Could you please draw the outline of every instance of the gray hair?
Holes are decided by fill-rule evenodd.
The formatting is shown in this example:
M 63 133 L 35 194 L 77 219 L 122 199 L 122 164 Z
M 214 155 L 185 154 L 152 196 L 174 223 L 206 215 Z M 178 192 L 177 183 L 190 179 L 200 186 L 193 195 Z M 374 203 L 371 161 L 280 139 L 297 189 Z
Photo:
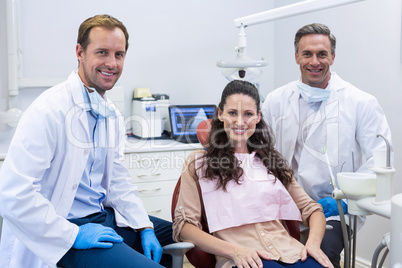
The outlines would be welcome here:
M 333 55 L 335 54 L 336 44 L 336 39 L 334 35 L 333 34 L 332 35 L 330 30 L 326 25 L 318 23 L 311 23 L 313 24 L 306 25 L 299 29 L 295 35 L 294 46 L 296 54 L 298 53 L 298 50 L 300 39 L 304 36 L 312 34 L 319 34 L 328 36 L 329 39 L 331 43 L 331 54 Z

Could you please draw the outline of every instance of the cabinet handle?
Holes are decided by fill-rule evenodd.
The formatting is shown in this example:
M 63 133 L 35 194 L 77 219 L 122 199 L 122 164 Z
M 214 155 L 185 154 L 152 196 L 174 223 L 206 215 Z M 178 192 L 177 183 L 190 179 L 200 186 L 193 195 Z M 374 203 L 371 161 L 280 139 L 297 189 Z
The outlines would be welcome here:
M 137 190 L 141 193 L 148 193 L 155 192 L 161 190 L 161 188 L 156 188 L 152 189 L 147 189 Z
M 162 211 L 161 209 L 156 209 L 158 210 L 148 211 L 146 212 L 149 214 L 153 214 L 158 213 Z
M 144 159 L 134 160 L 138 163 L 146 162 L 153 163 L 157 163 L 162 159 L 158 158 L 154 158 L 156 159 L 152 159 L 151 161 L 148 159 Z
M 147 177 L 152 177 L 159 176 L 162 174 L 160 173 L 156 173 L 154 174 L 139 174 L 136 176 L 140 178 Z

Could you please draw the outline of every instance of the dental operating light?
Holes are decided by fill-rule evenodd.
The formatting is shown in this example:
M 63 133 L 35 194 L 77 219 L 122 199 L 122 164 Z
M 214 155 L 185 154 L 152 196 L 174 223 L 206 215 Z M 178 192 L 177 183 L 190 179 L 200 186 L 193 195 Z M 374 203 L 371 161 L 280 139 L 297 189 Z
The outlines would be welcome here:
M 344 5 L 365 0 L 306 0 L 297 3 L 277 8 L 243 17 L 234 20 L 235 27 L 240 28 L 240 31 L 238 39 L 238 46 L 234 48 L 237 54 L 234 60 L 230 61 L 219 60 L 216 65 L 225 69 L 221 72 L 227 79 L 231 81 L 236 79 L 241 80 L 248 80 L 246 81 L 254 80 L 262 74 L 262 70 L 260 68 L 268 65 L 267 61 L 263 58 L 256 60 L 247 56 L 246 51 L 247 44 L 246 40 L 245 27 L 268 22 L 280 19 L 307 13 Z
M 251 58 L 246 55 L 246 46 L 247 46 L 245 30 L 245 26 L 241 26 L 239 35 L 238 40 L 238 46 L 234 49 L 237 53 L 235 60 L 229 61 L 218 60 L 217 64 L 218 67 L 225 68 L 221 73 L 229 80 L 243 80 L 243 79 L 248 81 L 253 80 L 260 76 L 262 72 L 258 67 L 263 67 L 268 64 L 263 57 L 261 60 L 255 60 Z

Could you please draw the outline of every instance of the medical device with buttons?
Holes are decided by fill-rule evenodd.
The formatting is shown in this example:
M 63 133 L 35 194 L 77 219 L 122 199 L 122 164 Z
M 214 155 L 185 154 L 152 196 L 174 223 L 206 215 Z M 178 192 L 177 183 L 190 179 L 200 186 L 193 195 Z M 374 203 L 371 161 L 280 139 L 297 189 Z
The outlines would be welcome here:
M 170 131 L 170 125 L 168 117 L 169 96 L 165 94 L 156 94 L 152 95 L 149 88 L 135 88 L 132 104 L 132 112 L 131 121 L 132 133 L 134 137 L 145 139 L 157 138 L 161 138 L 164 131 Z

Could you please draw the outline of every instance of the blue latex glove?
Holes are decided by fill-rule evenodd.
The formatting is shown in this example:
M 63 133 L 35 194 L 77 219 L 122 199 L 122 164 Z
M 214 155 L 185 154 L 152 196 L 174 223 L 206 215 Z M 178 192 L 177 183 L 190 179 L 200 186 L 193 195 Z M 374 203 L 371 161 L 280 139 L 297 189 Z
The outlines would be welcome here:
M 153 229 L 147 229 L 149 228 L 145 229 L 140 233 L 142 242 L 141 241 L 144 252 L 144 255 L 148 258 L 153 260 L 158 263 L 160 262 L 162 255 L 163 250 L 158 240 L 155 235 L 155 233 Z M 151 251 L 152 253 L 153 259 L 151 256 Z
M 331 197 L 326 197 L 319 200 L 318 203 L 322 205 L 324 214 L 326 218 L 332 216 L 340 215 L 339 214 L 337 203 L 335 199 Z M 347 214 L 348 209 L 347 208 L 347 204 L 342 200 L 341 199 L 344 214 Z
M 115 232 L 112 228 L 104 226 L 100 224 L 90 223 L 79 226 L 79 231 L 75 241 L 72 248 L 79 249 L 102 248 L 111 248 L 114 244 L 110 242 L 121 243 L 123 240 L 123 238 Z

